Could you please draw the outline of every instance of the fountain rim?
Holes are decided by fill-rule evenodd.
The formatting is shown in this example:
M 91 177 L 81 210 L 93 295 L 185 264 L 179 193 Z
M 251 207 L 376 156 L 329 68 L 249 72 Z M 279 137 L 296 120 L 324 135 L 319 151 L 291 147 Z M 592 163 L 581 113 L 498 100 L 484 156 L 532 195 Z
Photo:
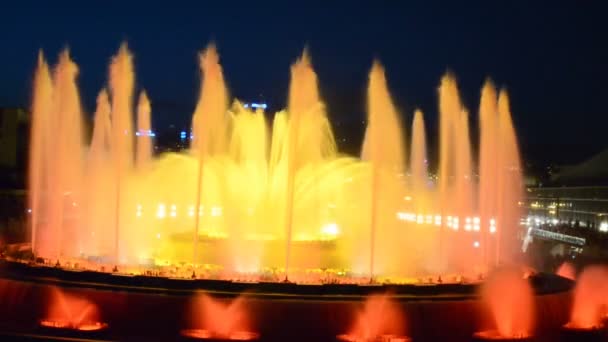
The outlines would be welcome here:
M 183 296 L 188 296 L 202 291 L 220 297 L 235 297 L 244 295 L 252 299 L 284 300 L 357 301 L 362 300 L 371 294 L 384 293 L 399 301 L 453 301 L 478 299 L 478 284 L 470 283 L 416 284 L 301 284 L 281 282 L 239 282 L 227 280 L 197 279 L 189 279 L 142 275 L 131 275 L 94 271 L 71 270 L 3 259 L 0 259 L 0 279 L 32 283 L 38 285 L 48 285 L 66 288 L 88 288 L 86 289 Z M 552 274 L 541 273 L 531 276 L 530 280 L 536 295 L 546 295 L 572 291 L 574 281 Z

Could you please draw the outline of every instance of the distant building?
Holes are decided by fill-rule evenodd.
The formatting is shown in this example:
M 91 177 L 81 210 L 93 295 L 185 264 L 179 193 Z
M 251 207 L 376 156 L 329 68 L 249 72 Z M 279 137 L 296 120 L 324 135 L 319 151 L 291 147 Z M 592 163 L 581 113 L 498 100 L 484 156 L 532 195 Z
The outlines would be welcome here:
M 556 173 L 552 175 L 548 186 L 542 187 L 531 187 L 527 189 L 527 205 L 530 220 L 542 224 L 550 224 L 554 225 L 565 224 L 572 226 L 592 229 L 608 233 L 608 149 L 579 164 L 562 168 Z

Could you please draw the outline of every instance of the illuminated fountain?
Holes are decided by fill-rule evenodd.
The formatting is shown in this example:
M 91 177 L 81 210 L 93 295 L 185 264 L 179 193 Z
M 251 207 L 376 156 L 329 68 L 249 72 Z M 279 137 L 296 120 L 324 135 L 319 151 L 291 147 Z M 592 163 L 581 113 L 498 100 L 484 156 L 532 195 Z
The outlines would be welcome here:
M 245 298 L 240 296 L 228 303 L 223 302 L 206 295 L 198 295 L 193 301 L 191 308 L 191 325 L 196 328 L 185 329 L 181 331 L 182 336 L 193 339 L 220 341 L 235 340 L 258 340 L 258 334 L 251 332 L 250 324 L 248 314 L 245 307 Z
M 189 151 L 152 156 L 153 131 L 149 120 L 155 104 L 143 90 L 134 104 L 135 79 L 132 54 L 124 44 L 110 62 L 108 90 L 102 89 L 98 95 L 90 142 L 85 137 L 76 78 L 79 70 L 65 50 L 52 72 L 40 53 L 34 84 L 29 192 L 32 211 L 32 246 L 34 253 L 54 264 L 77 260 L 82 267 L 144 274 L 149 267 L 162 267 L 174 277 L 288 280 L 298 282 L 418 282 L 423 276 L 446 282 L 478 279 L 491 266 L 512 258 L 518 229 L 521 176 L 517 143 L 506 92 L 496 90 L 489 80 L 482 89 L 480 107 L 480 161 L 474 162 L 470 140 L 469 111 L 462 106 L 455 78 L 447 73 L 439 85 L 439 167 L 435 177 L 428 168 L 423 112 L 415 111 L 410 144 L 406 144 L 401 118 L 392 101 L 382 65 L 375 61 L 370 72 L 367 102 L 368 119 L 361 157 L 339 154 L 307 51 L 292 66 L 287 110 L 277 112 L 269 123 L 262 108 L 252 109 L 230 99 L 215 46 L 210 46 L 200 56 L 202 79 L 200 94 L 192 119 L 192 141 Z
M 563 334 L 566 341 L 603 341 L 605 337 L 603 321 L 608 305 L 608 269 L 604 266 L 593 265 L 588 267 L 583 270 L 578 279 L 574 291 L 574 295 L 570 320 L 563 328 Z
M 353 326 L 349 332 L 338 336 L 338 340 L 350 342 L 407 342 L 411 340 L 404 335 L 405 328 L 404 327 L 405 318 L 399 305 L 393 302 L 389 295 L 372 295 L 364 302 L 362 310 L 358 313 Z
M 51 294 L 46 317 L 40 321 L 40 325 L 45 328 L 63 330 L 72 330 L 84 332 L 95 332 L 103 330 L 107 328 L 107 324 L 100 322 L 100 316 L 97 308 L 95 304 L 83 298 L 66 293 L 58 288 L 54 288 Z
M 575 266 L 568 262 L 565 262 L 560 265 L 560 267 L 556 270 L 556 274 L 562 277 L 572 280 L 576 280 L 576 271 Z
M 531 340 L 533 334 L 534 320 L 534 293 L 527 279 L 524 278 L 524 272 L 517 268 L 501 268 L 493 271 L 489 276 L 482 286 L 481 291 L 482 300 L 489 310 L 489 315 L 492 319 L 492 323 L 484 323 L 494 327 L 474 334 L 474 339 L 480 341 L 494 340 L 507 341 L 526 341 Z

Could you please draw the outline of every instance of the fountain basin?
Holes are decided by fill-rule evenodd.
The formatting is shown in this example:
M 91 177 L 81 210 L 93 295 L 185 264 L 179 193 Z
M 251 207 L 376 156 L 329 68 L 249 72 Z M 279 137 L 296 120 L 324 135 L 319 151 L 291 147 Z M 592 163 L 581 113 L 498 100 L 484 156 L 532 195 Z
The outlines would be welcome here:
M 515 336 L 517 337 L 509 336 L 503 336 L 499 334 L 497 330 L 487 330 L 485 331 L 477 332 L 473 335 L 472 340 L 477 342 L 486 341 L 490 341 L 513 342 L 521 342 L 534 341 L 534 337 L 530 335 L 526 336 Z
M 75 330 L 85 332 L 95 332 L 104 330 L 109 326 L 106 324 L 101 322 L 81 323 L 75 323 L 67 321 L 56 320 L 44 319 L 39 322 L 41 327 L 45 328 L 65 330 Z
M 181 336 L 188 340 L 198 340 L 214 342 L 231 341 L 254 341 L 259 339 L 259 334 L 253 333 L 254 332 L 240 331 L 233 332 L 228 336 L 219 336 L 208 330 L 204 329 L 184 329 L 179 332 Z
M 409 338 L 404 336 L 390 335 L 382 335 L 375 338 L 367 339 L 361 339 L 357 337 L 350 335 L 346 334 L 342 334 L 337 336 L 337 340 L 345 342 L 409 342 L 413 341 Z
M 42 267 L 14 261 L 0 260 L 0 331 L 29 332 L 46 314 L 47 297 L 50 289 L 59 287 L 93 303 L 98 307 L 100 318 L 108 325 L 103 334 L 110 339 L 127 340 L 134 337 L 165 340 L 174 339 L 184 329 L 189 329 L 187 315 L 193 296 L 202 292 L 219 300 L 228 302 L 238 296 L 246 296 L 246 307 L 253 321 L 251 326 L 263 341 L 329 341 L 348 331 L 361 304 L 371 294 L 388 293 L 406 315 L 408 336 L 413 340 L 469 341 L 476 330 L 482 306 L 477 295 L 478 284 L 426 284 L 422 285 L 368 284 L 363 285 L 347 284 L 305 285 L 293 283 L 250 282 L 246 283 L 198 279 L 177 279 L 149 276 L 116 275 L 111 273 L 87 271 L 74 271 L 51 267 Z M 569 319 L 571 281 L 554 275 L 538 274 L 529 278 L 535 293 L 537 332 L 539 341 L 554 341 L 559 338 L 560 328 Z

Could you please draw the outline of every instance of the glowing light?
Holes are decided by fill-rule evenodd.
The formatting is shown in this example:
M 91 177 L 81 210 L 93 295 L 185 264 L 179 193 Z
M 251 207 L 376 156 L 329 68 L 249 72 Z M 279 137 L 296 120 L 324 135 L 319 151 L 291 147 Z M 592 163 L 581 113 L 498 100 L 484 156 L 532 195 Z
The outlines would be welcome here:
M 473 219 L 473 223 L 475 224 L 479 224 L 480 222 L 480 218 L 478 217 L 474 217 Z
M 421 224 L 425 221 L 424 220 L 423 216 L 419 214 L 419 216 L 418 214 L 416 218 L 416 222 L 417 224 Z
M 473 243 L 473 247 L 475 248 L 479 248 L 480 244 L 479 241 L 474 241 Z
M 425 223 L 428 224 L 432 224 L 433 220 L 433 216 L 431 215 L 427 215 L 425 219 Z
M 265 109 L 267 108 L 267 104 L 263 103 L 251 103 L 251 108 L 258 108 Z
M 161 238 L 161 234 L 159 233 L 157 233 L 156 236 L 157 239 L 160 239 Z
M 165 204 L 161 203 L 159 203 L 156 216 L 160 219 L 164 218 L 166 215 L 166 208 Z
M 220 207 L 212 207 L 211 210 L 211 216 L 216 217 L 221 216 L 222 214 L 222 208 Z
M 494 234 L 496 232 L 496 228 L 497 227 L 491 226 L 489 230 L 491 234 Z
M 412 199 L 412 197 L 410 196 L 405 196 L 404 199 L 406 201 L 411 201 Z
M 333 236 L 337 236 L 340 232 L 338 225 L 335 223 L 326 223 L 321 229 L 322 234 Z
M 435 219 L 434 222 L 435 220 L 435 225 L 440 226 L 441 224 L 442 219 L 440 215 L 436 215 L 434 219 Z
M 608 232 L 608 222 L 602 222 L 599 227 L 599 231 L 604 232 Z

